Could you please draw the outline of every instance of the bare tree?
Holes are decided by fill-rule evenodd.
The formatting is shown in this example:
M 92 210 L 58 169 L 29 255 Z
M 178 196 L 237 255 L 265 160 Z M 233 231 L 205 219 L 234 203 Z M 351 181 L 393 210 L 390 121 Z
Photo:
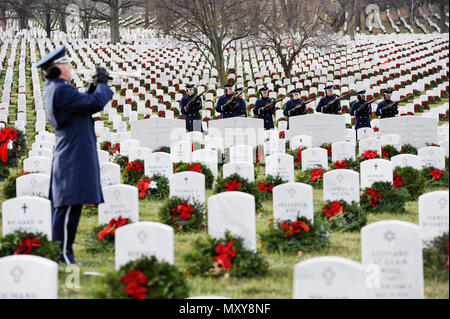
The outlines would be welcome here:
M 51 35 L 51 32 L 59 29 L 58 20 L 58 10 L 60 9 L 60 5 L 59 1 L 55 0 L 43 0 L 39 1 L 35 1 L 33 8 L 33 16 L 35 20 L 46 32 L 48 39 Z
M 272 0 L 270 12 L 263 18 L 256 39 L 261 45 L 270 47 L 277 55 L 284 70 L 285 77 L 292 77 L 292 67 L 296 57 L 303 49 L 309 46 L 321 47 L 333 44 L 333 42 L 328 35 L 330 32 L 331 19 L 323 12 L 323 7 L 330 1 L 322 0 L 313 2 L 306 0 Z
M 220 84 L 223 85 L 227 82 L 227 71 L 225 67 L 224 50 L 228 48 L 233 41 L 244 39 L 255 32 L 260 21 L 260 16 L 264 8 L 265 0 L 154 0 L 154 9 L 159 26 L 169 34 L 180 40 L 193 44 L 202 54 L 210 65 L 212 65 L 218 72 Z
M 4 4 L 0 4 L 0 26 L 4 32 L 6 29 L 6 5 Z
M 34 4 L 35 0 L 0 0 L 0 4 L 4 5 L 8 9 L 14 11 L 15 15 L 11 16 L 10 18 L 18 20 L 20 29 L 28 29 L 28 21 L 32 16 L 33 2 Z
M 119 17 L 120 11 L 135 6 L 141 5 L 144 1 L 128 0 L 92 0 L 94 3 L 104 5 L 102 6 L 97 6 L 93 17 L 98 20 L 108 21 L 110 26 L 110 32 L 111 42 L 114 43 L 120 42 Z

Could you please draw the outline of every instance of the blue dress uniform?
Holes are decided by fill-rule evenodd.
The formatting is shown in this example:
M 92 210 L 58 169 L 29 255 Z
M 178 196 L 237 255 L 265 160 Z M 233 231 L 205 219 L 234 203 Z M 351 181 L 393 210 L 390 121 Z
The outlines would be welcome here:
M 341 111 L 341 106 L 340 101 L 338 101 L 327 108 L 325 110 L 325 106 L 330 102 L 337 98 L 337 96 L 333 94 L 329 97 L 326 95 L 321 98 L 317 106 L 316 111 L 319 112 L 326 114 L 339 114 L 337 113 Z M 325 89 L 327 91 L 332 91 L 334 87 L 330 86 L 326 86 Z
M 289 129 L 289 118 L 292 116 L 305 115 L 307 112 L 306 105 L 304 105 L 298 109 L 294 110 L 296 107 L 304 102 L 301 98 L 296 100 L 292 99 L 291 100 L 287 102 L 283 112 L 284 116 L 288 117 L 288 124 L 287 129 Z M 300 92 L 296 89 L 290 92 L 292 94 L 299 94 Z
M 394 107 L 386 108 L 386 107 L 393 103 L 394 103 L 394 101 L 385 99 L 377 105 L 376 115 L 383 119 L 386 118 L 390 118 L 394 117 L 399 113 L 397 105 L 393 106 Z M 384 95 L 386 95 L 390 96 L 392 92 L 393 91 L 387 90 L 385 90 Z
M 53 241 L 61 241 L 63 254 L 61 260 L 68 264 L 75 263 L 72 246 L 74 241 L 83 204 L 99 204 L 104 202 L 100 181 L 100 173 L 96 139 L 92 118 L 92 114 L 100 112 L 112 97 L 113 93 L 106 84 L 98 83 L 96 87 L 90 86 L 90 93 L 80 93 L 77 89 L 61 78 L 52 78 L 48 75 L 57 68 L 55 64 L 68 62 L 59 62 L 65 54 L 65 47 L 63 46 L 42 59 L 37 65 L 47 71 L 47 80 L 44 85 L 44 97 L 46 113 L 49 122 L 55 130 L 58 140 L 53 155 L 49 195 L 53 208 Z
M 200 127 L 196 127 L 199 125 L 195 124 L 195 131 L 199 131 L 203 132 L 201 124 L 201 120 L 200 111 L 202 108 L 202 99 L 200 98 L 197 103 L 187 106 L 190 101 L 198 95 L 195 94 L 190 97 L 187 93 L 182 99 L 180 104 L 181 112 L 185 116 L 186 129 L 188 133 L 194 131 L 194 123 L 200 123 Z
M 351 116 L 355 116 L 355 130 L 358 130 L 360 128 L 367 127 L 371 128 L 371 117 L 370 117 L 372 110 L 372 108 L 370 104 L 360 110 L 358 109 L 367 101 L 363 100 L 360 100 L 362 99 L 358 96 L 358 101 L 355 101 L 352 105 L 350 113 Z M 365 91 L 361 91 L 363 92 L 358 92 L 358 95 L 361 95 L 365 94 Z
M 253 109 L 253 114 L 257 116 L 258 118 L 262 118 L 264 121 L 264 126 L 265 130 L 267 130 L 274 129 L 273 114 L 275 110 L 275 103 L 270 107 L 263 111 L 262 108 L 268 104 L 275 101 L 273 99 L 269 97 L 265 98 L 262 97 L 257 100 Z
M 246 103 L 245 102 L 242 98 L 236 98 L 234 102 L 232 102 L 226 106 L 225 105 L 228 101 L 234 97 L 234 95 L 229 95 L 225 94 L 220 97 L 216 106 L 216 111 L 220 113 L 221 113 L 221 118 L 243 117 L 247 117 Z

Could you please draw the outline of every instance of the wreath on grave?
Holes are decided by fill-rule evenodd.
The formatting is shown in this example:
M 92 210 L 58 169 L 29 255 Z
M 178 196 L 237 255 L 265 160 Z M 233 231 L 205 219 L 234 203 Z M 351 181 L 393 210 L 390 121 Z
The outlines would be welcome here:
M 88 216 L 97 216 L 98 214 L 98 204 L 86 204 L 88 205 L 83 205 L 82 209 L 83 215 Z
M 323 174 L 327 171 L 321 168 L 316 168 L 318 169 L 310 169 L 303 171 L 299 171 L 296 176 L 296 182 L 299 182 L 313 186 L 314 189 L 321 189 L 323 186 Z
M 380 158 L 379 154 L 375 150 L 375 152 L 371 150 L 368 150 L 357 158 L 360 163 L 367 160 L 373 159 Z
M 383 146 L 381 150 L 382 150 L 382 158 L 385 159 L 389 160 L 394 156 L 399 155 L 400 153 L 394 146 L 390 145 L 387 145 Z
M 320 146 L 320 147 L 326 149 L 327 151 L 328 159 L 331 160 L 332 156 L 332 144 L 330 143 L 325 143 Z
M 257 199 L 262 199 L 262 201 L 272 200 L 273 192 L 273 188 L 279 185 L 288 182 L 284 180 L 279 176 L 265 175 L 264 178 L 259 181 L 256 182 L 257 188 L 260 195 Z
M 17 171 L 11 174 L 10 174 L 2 186 L 2 193 L 5 200 L 8 199 L 15 198 L 16 196 L 16 179 L 21 176 L 25 175 L 30 174 L 29 172 Z
M 417 148 L 414 147 L 410 144 L 404 144 L 401 149 L 401 153 L 404 154 L 408 154 L 417 155 L 418 153 Z
M 416 201 L 420 195 L 422 195 L 425 191 L 426 184 L 426 180 L 421 171 L 418 170 L 411 167 L 406 167 L 402 168 L 400 167 L 396 167 L 393 174 L 393 179 L 394 189 L 406 188 L 409 194 L 408 201 Z
M 124 265 L 117 271 L 108 272 L 104 277 L 96 277 L 97 285 L 89 292 L 92 297 L 98 299 L 183 299 L 189 297 L 189 288 L 182 272 L 177 269 L 177 267 L 166 262 L 159 262 L 153 255 L 151 258 L 145 257 L 132 261 Z
M 316 219 L 313 224 L 307 219 L 303 217 L 298 217 L 295 221 L 284 220 L 276 221 L 269 220 L 267 229 L 260 234 L 260 239 L 263 245 L 269 252 L 292 253 L 301 253 L 319 249 L 328 246 L 329 242 L 329 228 L 323 221 L 323 219 Z
M 352 204 L 349 204 L 345 201 L 341 200 L 339 201 L 329 201 L 325 203 L 319 215 L 322 218 L 329 224 L 331 230 L 336 231 L 360 231 L 361 228 L 366 225 L 367 221 L 367 217 L 361 209 L 358 203 L 352 201 Z
M 256 210 L 260 210 L 262 206 L 261 198 L 262 194 L 258 189 L 255 183 L 251 183 L 246 179 L 237 174 L 233 174 L 226 178 L 218 177 L 214 190 L 214 194 L 217 194 L 230 191 L 235 191 L 244 192 L 253 195 L 255 199 Z
M 145 199 L 156 200 L 160 200 L 165 199 L 169 197 L 169 180 L 164 176 L 157 174 L 150 177 L 143 175 L 140 180 L 136 183 L 139 191 L 139 199 L 143 200 Z
M 115 231 L 121 227 L 132 223 L 129 218 L 123 218 L 120 216 L 116 219 L 114 218 L 107 224 L 100 225 L 94 228 L 88 239 L 86 246 L 87 251 L 93 253 L 106 252 L 104 251 L 112 252 L 114 249 Z
M 165 201 L 159 210 L 159 218 L 161 222 L 173 227 L 175 231 L 185 232 L 196 231 L 206 228 L 205 219 L 205 206 L 199 202 L 189 203 L 184 199 L 177 197 L 171 197 Z
M 5 127 L 0 130 L 0 180 L 1 180 L 9 176 L 9 168 L 16 167 L 20 159 L 25 155 L 26 149 L 26 137 L 24 133 L 20 130 L 10 127 Z
M 46 234 L 42 233 L 35 233 L 16 231 L 0 238 L 0 257 L 3 257 L 13 255 L 33 255 L 43 257 L 54 261 L 58 261 L 61 255 L 60 242 L 49 241 Z
M 208 234 L 208 238 L 197 238 L 192 245 L 192 250 L 183 256 L 184 261 L 190 266 L 186 270 L 192 275 L 212 276 L 216 277 L 225 275 L 225 277 L 249 278 L 263 276 L 267 274 L 268 270 L 268 264 L 261 254 L 252 251 L 245 248 L 243 242 L 242 238 L 232 235 L 227 231 L 224 238 L 219 239 L 211 238 Z
M 139 159 L 131 162 L 126 162 L 126 167 L 122 173 L 122 179 L 124 184 L 132 185 L 136 185 L 142 178 L 144 174 L 144 163 L 143 161 Z
M 111 158 L 111 162 L 112 162 L 119 165 L 120 167 L 121 173 L 123 173 L 127 166 L 129 162 L 128 161 L 128 156 L 123 156 L 118 152 L 117 152 L 113 154 Z
M 360 162 L 356 160 L 349 158 L 351 159 L 345 159 L 341 161 L 336 161 L 331 164 L 331 169 L 348 169 L 353 170 L 359 172 L 360 170 Z
M 290 153 L 294 158 L 294 165 L 296 169 L 301 169 L 302 161 L 302 152 L 307 148 L 305 147 L 301 147 L 294 150 L 291 150 Z
M 363 210 L 364 211 L 376 213 L 381 212 L 388 212 L 392 213 L 401 212 L 405 212 L 405 203 L 408 199 L 410 195 L 405 188 L 401 188 L 395 189 L 393 184 L 389 182 L 375 182 L 371 187 L 364 189 L 361 195 L 360 205 Z
M 448 281 L 449 279 L 449 232 L 437 237 L 429 243 L 423 250 L 424 272 L 424 278 L 435 278 L 439 280 Z
M 180 173 L 178 172 L 188 171 L 200 173 L 204 175 L 205 177 L 205 187 L 208 189 L 212 189 L 214 178 L 213 174 L 209 168 L 204 165 L 201 164 L 196 162 L 190 163 L 186 163 L 180 162 L 174 164 L 174 173 Z
M 422 170 L 422 173 L 426 180 L 427 185 L 431 187 L 448 187 L 449 185 L 449 170 L 447 169 L 442 170 L 434 168 L 435 167 L 427 167 Z
M 158 148 L 153 152 L 161 152 L 170 153 L 170 147 L 166 146 L 162 146 Z

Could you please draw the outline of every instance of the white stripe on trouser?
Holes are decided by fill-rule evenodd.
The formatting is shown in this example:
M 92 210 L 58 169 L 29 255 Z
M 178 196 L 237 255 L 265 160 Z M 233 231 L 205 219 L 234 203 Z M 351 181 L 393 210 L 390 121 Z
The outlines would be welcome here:
M 68 225 L 69 217 L 72 206 L 69 206 L 67 209 L 65 218 L 64 227 L 64 232 L 63 251 L 63 256 L 66 263 L 66 264 L 70 264 L 70 262 L 66 254 L 67 250 L 68 238 Z

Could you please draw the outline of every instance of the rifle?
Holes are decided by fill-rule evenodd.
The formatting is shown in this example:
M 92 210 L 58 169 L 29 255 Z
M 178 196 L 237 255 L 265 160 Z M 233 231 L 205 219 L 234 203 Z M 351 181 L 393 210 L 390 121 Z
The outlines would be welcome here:
M 396 102 L 393 102 L 384 108 L 390 108 L 394 106 L 396 106 L 400 103 L 405 101 L 411 98 L 414 95 L 409 95 L 411 96 L 408 96 L 405 98 Z
M 335 99 L 331 101 L 326 105 L 322 108 L 327 110 L 329 106 L 333 105 L 335 103 L 347 97 L 349 97 L 356 93 L 353 91 L 352 91 L 348 93 L 339 97 L 338 97 Z
M 374 102 L 380 98 L 378 97 L 379 98 L 375 98 L 371 100 L 366 102 L 362 105 L 361 105 L 357 111 L 359 112 L 361 110 L 366 106 Z
M 283 100 L 286 97 L 281 97 L 283 98 L 280 98 L 265 105 L 262 109 L 263 112 L 265 109 L 270 107 Z
M 230 105 L 232 103 L 243 94 L 241 93 L 237 93 L 239 94 L 235 95 L 224 104 L 223 107 Z
M 196 103 L 199 99 L 206 91 L 204 91 L 198 95 L 190 100 L 188 104 L 186 105 L 186 109 L 188 109 L 191 104 L 192 102 L 192 104 Z

